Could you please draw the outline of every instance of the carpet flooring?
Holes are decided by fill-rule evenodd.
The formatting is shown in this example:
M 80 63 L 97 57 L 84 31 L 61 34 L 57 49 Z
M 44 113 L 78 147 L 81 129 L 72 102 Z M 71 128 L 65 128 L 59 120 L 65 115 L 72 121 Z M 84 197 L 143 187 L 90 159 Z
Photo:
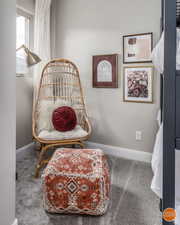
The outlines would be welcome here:
M 150 186 L 152 175 L 150 164 L 127 160 L 110 156 L 108 156 L 108 159 L 111 170 L 111 181 L 112 185 L 111 192 L 111 202 L 107 213 L 103 216 L 89 216 L 67 215 L 57 215 L 47 214 L 42 207 L 42 200 L 41 179 L 34 179 L 33 176 L 36 160 L 36 156 L 35 152 L 28 151 L 22 158 L 17 160 L 17 168 L 18 176 L 16 192 L 16 216 L 18 219 L 18 225 L 161 225 L 161 215 L 159 209 L 159 200 L 153 192 L 151 191 Z

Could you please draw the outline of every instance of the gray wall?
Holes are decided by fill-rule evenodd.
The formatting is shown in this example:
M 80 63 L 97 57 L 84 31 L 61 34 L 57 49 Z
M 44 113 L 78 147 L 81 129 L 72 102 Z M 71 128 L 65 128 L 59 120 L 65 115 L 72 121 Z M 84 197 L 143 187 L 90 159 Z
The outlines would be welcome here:
M 23 8 L 29 12 L 33 14 L 34 14 L 34 11 L 35 7 L 34 9 L 35 4 L 35 0 L 17 0 L 16 2 L 17 6 L 19 6 Z
M 14 221 L 15 217 L 15 98 L 16 94 L 15 89 L 15 14 L 15 0 L 0 0 L 0 27 L 1 31 L 0 40 L 0 98 L 0 127 L 1 125 L 0 134 L 1 151 L 0 164 L 0 225 L 12 225 Z
M 32 85 L 33 81 L 32 76 L 26 76 L 25 74 L 25 77 L 16 77 L 16 148 L 19 148 L 32 142 L 32 115 L 33 87 Z
M 149 1 L 145 0 L 113 0 L 109 1 L 103 0 L 93 0 L 89 1 L 79 0 L 57 0 L 55 9 L 56 15 L 56 52 L 55 56 L 68 58 L 76 63 L 80 69 L 82 84 L 83 84 L 88 110 L 93 126 L 93 133 L 90 141 L 117 146 L 149 152 L 152 152 L 156 130 L 157 130 L 156 120 L 156 116 L 159 105 L 159 77 L 155 73 L 154 80 L 154 104 L 127 103 L 123 103 L 123 83 L 122 79 L 123 75 L 122 64 L 122 35 L 150 32 L 154 32 L 154 39 L 156 43 L 159 36 L 160 24 L 160 0 L 153 0 Z M 105 54 L 110 54 L 113 53 L 119 53 L 119 89 L 92 89 L 92 55 Z M 135 131 L 142 131 L 142 141 L 135 141 Z
M 33 85 L 32 87 L 33 81 L 33 77 L 31 73 L 30 75 L 26 75 L 23 77 L 16 77 L 16 88 L 17 92 L 16 93 L 16 148 L 19 148 L 32 142 L 32 111 L 33 91 Z M 32 14 L 33 16 L 35 8 L 35 4 L 34 0 L 17 0 L 17 6 Z M 31 42 L 31 44 L 31 50 L 33 47 Z

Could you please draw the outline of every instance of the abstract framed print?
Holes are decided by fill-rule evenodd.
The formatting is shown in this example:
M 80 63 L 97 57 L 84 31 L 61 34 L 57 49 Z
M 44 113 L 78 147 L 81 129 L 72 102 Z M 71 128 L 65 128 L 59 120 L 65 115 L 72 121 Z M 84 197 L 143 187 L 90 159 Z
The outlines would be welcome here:
M 127 102 L 147 103 L 152 103 L 153 101 L 153 67 L 151 66 L 138 66 L 136 67 L 124 67 L 124 101 Z

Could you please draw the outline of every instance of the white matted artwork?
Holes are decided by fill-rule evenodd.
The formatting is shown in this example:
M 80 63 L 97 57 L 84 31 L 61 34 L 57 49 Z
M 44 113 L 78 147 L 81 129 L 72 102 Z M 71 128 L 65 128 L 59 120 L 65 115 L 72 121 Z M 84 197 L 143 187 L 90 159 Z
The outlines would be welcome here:
M 153 101 L 153 89 L 152 85 L 153 81 L 153 67 L 151 66 L 144 66 L 140 67 L 124 67 L 124 101 L 130 102 L 147 103 L 152 103 Z
M 93 56 L 93 87 L 96 88 L 117 88 L 118 86 L 118 54 L 112 54 L 108 55 L 99 55 Z
M 153 34 L 151 33 L 147 33 L 143 34 L 139 34 L 123 36 L 123 59 L 124 63 L 137 63 L 152 62 L 151 58 L 151 54 L 153 42 Z
M 99 62 L 97 68 L 97 81 L 100 82 L 112 82 L 112 66 L 110 62 L 106 60 L 103 60 Z

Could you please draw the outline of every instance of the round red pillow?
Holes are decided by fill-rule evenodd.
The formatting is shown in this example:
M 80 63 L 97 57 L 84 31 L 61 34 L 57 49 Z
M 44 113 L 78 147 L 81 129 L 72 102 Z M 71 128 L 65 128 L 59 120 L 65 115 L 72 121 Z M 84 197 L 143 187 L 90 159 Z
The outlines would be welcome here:
M 62 132 L 69 131 L 73 130 L 75 127 L 77 123 L 77 119 L 75 111 L 70 107 L 66 106 L 62 106 L 54 110 L 54 111 L 52 115 L 52 122 L 55 129 Z

